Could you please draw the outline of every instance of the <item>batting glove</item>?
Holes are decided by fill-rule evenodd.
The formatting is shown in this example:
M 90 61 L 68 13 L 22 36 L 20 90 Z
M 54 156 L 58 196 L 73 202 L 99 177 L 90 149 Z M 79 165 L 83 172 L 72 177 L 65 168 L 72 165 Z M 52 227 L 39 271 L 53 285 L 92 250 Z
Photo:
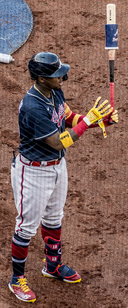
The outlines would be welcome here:
M 108 100 L 106 100 L 101 104 L 99 105 L 101 98 L 102 97 L 98 97 L 96 101 L 95 102 L 94 106 L 83 119 L 88 126 L 89 126 L 94 123 L 99 122 L 97 121 L 101 120 L 107 116 L 111 113 L 112 113 L 113 109 L 110 104 L 106 104 L 108 103 Z
M 112 113 L 111 117 L 112 121 L 116 123 L 118 123 L 118 111 L 116 110 Z
M 103 120 L 99 120 L 98 123 L 98 124 L 102 130 L 103 132 L 103 137 L 106 138 L 107 138 L 107 136 L 104 123 Z

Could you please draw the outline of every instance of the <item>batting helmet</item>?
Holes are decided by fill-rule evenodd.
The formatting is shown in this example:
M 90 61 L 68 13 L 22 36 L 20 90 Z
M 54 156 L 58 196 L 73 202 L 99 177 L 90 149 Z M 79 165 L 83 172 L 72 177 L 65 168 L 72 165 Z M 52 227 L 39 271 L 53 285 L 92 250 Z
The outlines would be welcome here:
M 33 55 L 28 64 L 28 67 L 30 74 L 32 80 L 37 80 L 39 76 L 40 77 L 49 78 L 63 77 L 63 80 L 67 80 L 68 78 L 67 73 L 71 67 L 67 64 L 62 63 L 56 54 L 48 52 L 41 52 L 34 55 Z

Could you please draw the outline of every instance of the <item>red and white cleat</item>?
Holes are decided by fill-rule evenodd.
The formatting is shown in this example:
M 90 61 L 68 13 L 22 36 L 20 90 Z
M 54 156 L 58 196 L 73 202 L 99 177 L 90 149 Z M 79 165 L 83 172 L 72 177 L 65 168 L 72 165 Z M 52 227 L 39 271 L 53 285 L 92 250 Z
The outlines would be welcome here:
M 27 302 L 34 302 L 36 301 L 36 297 L 34 293 L 32 292 L 28 286 L 26 277 L 24 275 L 22 276 L 15 276 L 13 273 L 11 280 L 11 281 L 8 286 L 9 286 L 10 291 L 14 293 L 16 297 L 22 301 Z

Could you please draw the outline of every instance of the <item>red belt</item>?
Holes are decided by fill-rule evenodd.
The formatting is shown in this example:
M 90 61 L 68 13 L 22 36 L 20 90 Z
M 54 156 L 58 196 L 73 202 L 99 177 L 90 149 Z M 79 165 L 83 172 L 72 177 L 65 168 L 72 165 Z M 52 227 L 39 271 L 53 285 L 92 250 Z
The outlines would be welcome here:
M 50 161 L 52 162 L 48 161 L 50 162 L 45 162 L 44 166 L 58 165 L 60 162 L 60 160 L 55 160 L 57 161 Z M 42 162 L 38 162 L 34 161 L 30 164 L 33 166 L 40 167 L 42 165 L 43 167 L 43 164 L 40 163 Z
M 20 161 L 24 164 L 30 166 L 37 166 L 35 167 L 45 166 L 58 165 L 59 164 L 61 159 L 59 159 L 52 161 L 47 161 L 49 162 L 45 161 L 41 162 L 33 161 L 32 162 L 25 159 L 27 158 L 24 158 L 20 153 Z

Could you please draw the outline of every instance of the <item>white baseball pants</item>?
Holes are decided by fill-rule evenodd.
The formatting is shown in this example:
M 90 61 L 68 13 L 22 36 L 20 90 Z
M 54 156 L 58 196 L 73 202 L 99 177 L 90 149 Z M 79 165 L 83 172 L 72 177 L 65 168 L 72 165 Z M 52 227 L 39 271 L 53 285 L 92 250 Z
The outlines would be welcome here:
M 21 238 L 29 239 L 36 234 L 37 229 L 42 221 L 43 225 L 49 228 L 53 228 L 61 225 L 61 221 L 63 217 L 63 210 L 65 203 L 67 195 L 67 191 L 68 181 L 66 163 L 65 158 L 62 158 L 58 165 L 48 166 L 43 166 L 37 167 L 29 165 L 29 161 L 25 159 L 24 163 L 20 162 L 19 155 L 16 158 L 16 162 L 15 167 L 11 166 L 11 181 L 14 194 L 15 204 L 18 214 L 16 221 L 15 231 Z

